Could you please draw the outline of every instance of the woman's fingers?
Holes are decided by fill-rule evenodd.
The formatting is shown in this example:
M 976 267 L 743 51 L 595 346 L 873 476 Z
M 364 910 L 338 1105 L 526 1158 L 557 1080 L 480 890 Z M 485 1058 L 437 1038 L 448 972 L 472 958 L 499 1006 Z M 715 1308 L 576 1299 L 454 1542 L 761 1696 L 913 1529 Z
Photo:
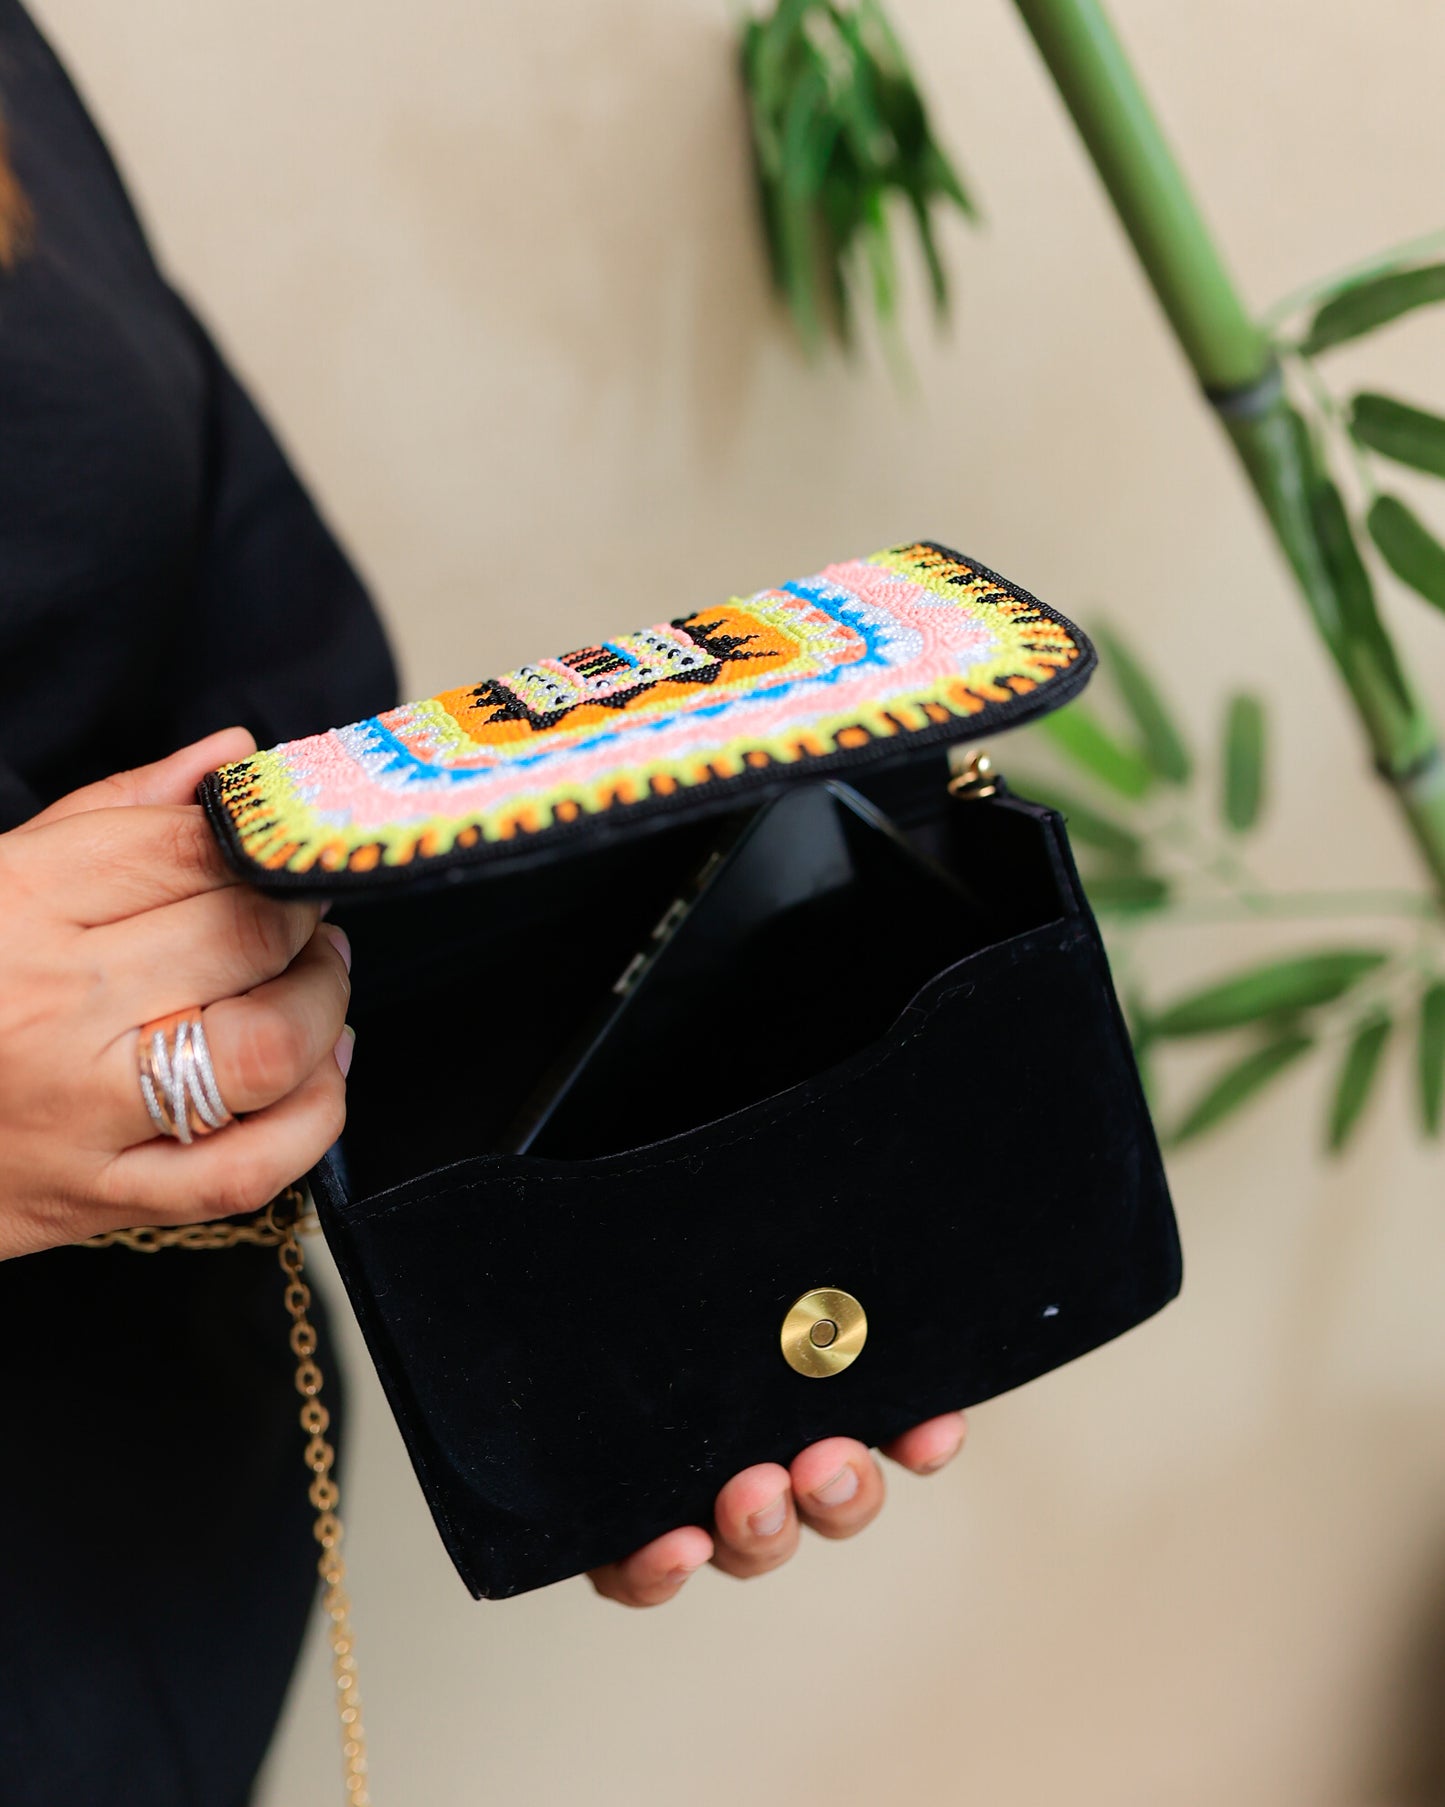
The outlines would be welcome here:
M 189 1146 L 161 1137 L 123 1151 L 108 1163 L 96 1185 L 101 1198 L 118 1225 L 202 1221 L 258 1210 L 312 1167 L 339 1137 L 345 1118 L 345 1079 L 337 1059 L 325 1059 L 290 1096 Z
M 764 1464 L 745 1470 L 729 1481 L 719 1494 L 715 1506 L 716 1544 L 712 1558 L 713 1566 L 739 1579 L 764 1574 L 786 1562 L 797 1549 L 799 1530 L 792 1499 L 788 1471 L 777 1464 Z
M 301 958 L 322 912 L 315 903 L 276 901 L 236 882 L 191 795 L 204 772 L 252 751 L 250 736 L 230 731 L 157 764 L 76 792 L 34 820 L 0 837 L 0 1181 L 0 1257 L 43 1249 L 109 1229 L 159 1222 L 189 1223 L 258 1209 L 316 1162 L 341 1132 L 351 1040 L 343 1029 L 346 981 L 340 943 L 328 935 Z M 213 1015 L 212 1029 L 237 1121 L 187 1147 L 153 1134 L 138 1087 L 136 1029 L 156 1018 L 256 994 Z
M 219 1090 L 228 1108 L 237 1114 L 260 1110 L 291 1093 L 335 1048 L 344 1027 L 350 995 L 350 948 L 341 929 L 322 923 L 286 972 L 242 997 L 226 998 L 205 1009 L 202 1020 Z
M 702 1527 L 692 1526 L 670 1531 L 625 1559 L 591 1571 L 589 1579 L 602 1597 L 633 1607 L 659 1606 L 674 1597 L 694 1572 L 706 1564 L 713 1553 L 713 1540 Z
M 945 1466 L 963 1449 L 967 1432 L 967 1421 L 964 1413 L 960 1411 L 931 1419 L 914 1427 L 883 1447 L 884 1454 L 911 1472 L 921 1475 L 932 1474 Z
M 242 996 L 223 999 L 202 1010 L 201 1017 L 218 1089 L 227 1108 L 235 1114 L 256 1112 L 291 1094 L 335 1048 L 344 1028 L 350 993 L 350 947 L 344 932 L 322 923 L 285 973 Z M 118 1038 L 106 1051 L 98 1094 L 113 1101 L 113 1108 L 100 1119 L 113 1147 L 130 1147 L 158 1135 L 139 1089 L 137 1035 L 133 1031 Z
M 86 928 L 106 925 L 210 891 L 238 886 L 241 881 L 228 865 L 202 811 L 194 805 L 168 804 L 97 810 L 14 832 L 0 848 L 13 866 L 12 881 L 51 917 Z
M 245 758 L 257 749 L 253 736 L 241 727 L 223 729 L 183 748 L 159 762 L 115 774 L 66 795 L 31 819 L 26 828 L 52 823 L 69 816 L 100 809 L 150 804 L 190 804 L 202 778 L 219 766 Z
M 727 1574 L 747 1579 L 781 1566 L 796 1552 L 801 1522 L 828 1539 L 846 1539 L 868 1526 L 883 1507 L 885 1491 L 883 1477 L 870 1451 L 858 1441 L 839 1437 L 824 1440 L 802 1451 L 788 1471 L 774 1463 L 743 1470 L 720 1491 L 715 1506 L 715 1541 L 697 1526 L 672 1531 L 623 1561 L 593 1572 L 590 1578 L 600 1595 L 634 1606 L 659 1605 L 673 1598 L 696 1568 L 708 1561 Z M 885 1446 L 885 1453 L 915 1473 L 928 1474 L 944 1466 L 962 1448 L 966 1432 L 964 1414 L 958 1411 L 923 1422 Z
M 233 886 L 187 898 L 90 932 L 97 956 L 111 977 L 104 1003 L 112 1034 L 175 1011 L 241 995 L 280 975 L 312 937 L 322 910 L 316 901 L 271 898 L 246 886 Z
M 799 1527 L 790 1500 L 788 1471 L 773 1463 L 744 1470 L 723 1488 L 716 1503 L 716 1539 L 699 1527 L 683 1527 L 666 1534 L 624 1560 L 593 1571 L 589 1578 L 600 1595 L 634 1607 L 662 1605 L 675 1596 L 694 1572 L 710 1560 L 726 1573 L 743 1578 L 763 1573 L 787 1560 L 796 1548 Z
M 799 1518 L 810 1528 L 831 1539 L 849 1538 L 872 1522 L 884 1504 L 885 1487 L 881 1473 L 868 1448 L 853 1439 L 830 1438 L 809 1447 L 794 1460 L 789 1474 Z

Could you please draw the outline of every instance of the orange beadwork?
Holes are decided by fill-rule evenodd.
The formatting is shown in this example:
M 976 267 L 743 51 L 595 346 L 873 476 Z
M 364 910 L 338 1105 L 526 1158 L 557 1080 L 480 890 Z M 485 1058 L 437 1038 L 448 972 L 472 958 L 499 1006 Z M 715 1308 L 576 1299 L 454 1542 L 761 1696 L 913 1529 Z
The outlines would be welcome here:
M 275 879 L 322 883 L 519 851 L 590 816 L 687 808 L 689 791 L 718 792 L 773 781 L 782 765 L 827 772 L 879 757 L 893 741 L 920 745 L 981 736 L 1067 700 L 1092 669 L 1093 651 L 1076 628 L 990 571 L 931 542 L 919 542 L 829 566 L 814 576 L 605 641 L 251 757 L 211 775 L 202 795 L 238 863 Z

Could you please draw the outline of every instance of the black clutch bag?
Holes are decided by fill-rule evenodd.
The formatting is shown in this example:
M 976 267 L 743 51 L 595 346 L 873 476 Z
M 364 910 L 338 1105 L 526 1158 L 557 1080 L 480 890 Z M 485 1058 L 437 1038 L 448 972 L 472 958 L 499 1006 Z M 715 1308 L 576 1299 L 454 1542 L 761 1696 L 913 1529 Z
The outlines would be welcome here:
M 1015 1387 L 1139 1323 L 1178 1291 L 1181 1261 L 1164 1175 L 1101 946 L 1057 815 L 1013 796 L 983 769 L 950 772 L 949 748 L 1035 716 L 1079 690 L 1094 660 L 1079 631 L 981 566 L 926 541 L 892 550 L 248 759 L 207 779 L 202 798 L 233 859 L 253 883 L 332 895 L 354 942 L 358 1043 L 346 1140 L 312 1177 L 321 1221 L 443 1540 L 474 1595 L 514 1595 L 621 1556 L 676 1525 L 709 1521 L 716 1492 L 734 1472 L 836 1433 L 881 1443 L 920 1420 Z

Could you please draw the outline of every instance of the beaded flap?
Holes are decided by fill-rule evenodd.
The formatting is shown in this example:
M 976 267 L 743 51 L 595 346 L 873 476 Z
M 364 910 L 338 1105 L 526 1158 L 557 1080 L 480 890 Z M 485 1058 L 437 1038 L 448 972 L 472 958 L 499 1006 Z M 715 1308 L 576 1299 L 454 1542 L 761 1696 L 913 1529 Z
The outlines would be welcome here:
M 1083 685 L 1094 663 L 1093 649 L 1078 629 L 991 571 L 932 542 L 918 542 L 828 566 L 816 575 L 618 637 L 309 738 L 284 743 L 213 773 L 202 784 L 202 800 L 235 863 L 257 883 L 337 891 L 457 864 L 514 856 L 591 827 L 616 827 L 644 816 L 722 806 L 736 794 L 892 757 L 926 745 L 983 736 L 1062 704 Z

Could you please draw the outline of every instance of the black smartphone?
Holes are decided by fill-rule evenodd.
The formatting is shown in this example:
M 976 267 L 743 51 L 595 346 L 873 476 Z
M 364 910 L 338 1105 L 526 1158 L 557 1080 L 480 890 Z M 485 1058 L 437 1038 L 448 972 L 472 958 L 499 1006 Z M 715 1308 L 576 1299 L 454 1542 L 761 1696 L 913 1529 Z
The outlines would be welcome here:
M 990 939 L 983 915 L 963 880 L 917 850 L 878 810 L 845 784 L 799 786 L 729 827 L 617 978 L 598 1015 L 542 1080 L 506 1139 L 510 1149 L 562 1159 L 586 1158 L 662 1139 L 776 1093 L 855 1053 L 884 1033 L 922 984 Z

